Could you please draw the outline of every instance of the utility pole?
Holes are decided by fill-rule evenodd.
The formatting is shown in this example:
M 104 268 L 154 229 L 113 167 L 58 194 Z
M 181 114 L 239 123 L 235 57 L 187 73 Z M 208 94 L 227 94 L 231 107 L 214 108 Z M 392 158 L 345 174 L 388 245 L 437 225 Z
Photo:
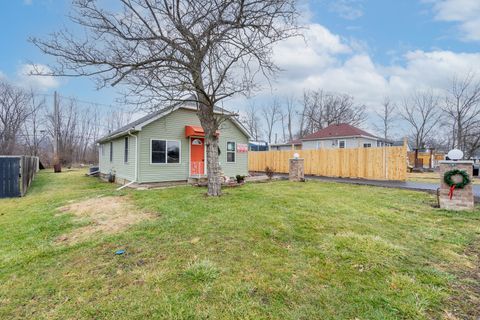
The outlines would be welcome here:
M 57 172 L 61 172 L 61 166 L 59 156 L 58 154 L 59 150 L 59 113 L 58 102 L 57 93 L 55 90 L 54 95 L 54 112 L 53 116 L 54 124 L 54 140 L 53 144 L 54 150 L 54 172 L 59 173 Z

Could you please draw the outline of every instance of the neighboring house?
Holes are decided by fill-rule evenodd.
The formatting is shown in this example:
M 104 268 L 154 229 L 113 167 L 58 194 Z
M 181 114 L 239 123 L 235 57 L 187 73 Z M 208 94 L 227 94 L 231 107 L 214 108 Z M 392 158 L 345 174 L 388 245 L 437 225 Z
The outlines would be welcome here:
M 141 118 L 111 133 L 107 136 L 98 140 L 99 148 L 99 168 L 101 176 L 105 178 L 111 173 L 115 174 L 117 184 L 130 182 L 147 183 L 174 181 L 185 181 L 192 177 L 196 178 L 206 176 L 206 153 L 204 132 L 196 113 L 196 105 L 185 102 L 176 106 L 165 108 Z M 238 174 L 243 175 L 248 175 L 248 146 L 249 134 L 233 115 L 221 124 L 219 130 L 219 160 L 224 176 L 232 177 Z M 224 109 L 216 108 L 217 114 L 229 114 Z
M 302 148 L 302 141 L 299 139 L 295 139 L 297 140 L 292 140 L 288 142 L 279 144 L 271 144 L 270 146 L 270 150 L 282 151 L 291 150 L 301 150 Z
M 271 145 L 271 150 L 300 150 L 319 149 L 342 148 L 352 148 L 365 147 L 363 148 L 376 147 L 391 146 L 393 142 L 378 137 L 363 130 L 348 124 L 335 124 L 308 135 L 296 140 L 281 144 L 277 144 Z
M 392 143 L 358 128 L 348 124 L 334 124 L 301 138 L 303 150 L 313 149 L 346 148 L 354 148 L 365 147 L 363 148 L 376 147 L 391 146 Z

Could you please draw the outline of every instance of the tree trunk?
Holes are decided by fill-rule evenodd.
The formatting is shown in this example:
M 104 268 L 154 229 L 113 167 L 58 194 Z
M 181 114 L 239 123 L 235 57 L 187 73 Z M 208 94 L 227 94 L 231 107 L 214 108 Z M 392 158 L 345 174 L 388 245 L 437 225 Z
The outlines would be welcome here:
M 219 164 L 218 143 L 218 136 L 216 136 L 214 131 L 213 135 L 206 135 L 207 161 L 207 168 L 208 190 L 208 196 L 217 196 L 221 195 L 221 169 Z
M 214 106 L 209 104 L 208 100 L 202 93 L 198 93 L 199 104 L 197 113 L 203 129 L 205 133 L 205 141 L 207 157 L 207 166 L 208 194 L 210 196 L 221 196 L 221 170 L 219 162 L 218 144 L 218 136 L 215 134 L 218 129 L 218 122 L 214 114 Z

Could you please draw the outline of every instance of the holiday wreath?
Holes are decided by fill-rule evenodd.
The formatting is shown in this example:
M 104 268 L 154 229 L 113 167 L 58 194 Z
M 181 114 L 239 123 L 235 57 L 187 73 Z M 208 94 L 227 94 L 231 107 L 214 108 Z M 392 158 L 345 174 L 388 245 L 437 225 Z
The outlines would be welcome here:
M 463 188 L 471 182 L 471 180 L 467 172 L 463 170 L 455 169 L 448 171 L 444 174 L 444 181 L 450 188 L 449 196 L 451 200 L 452 199 L 454 190 L 456 188 L 461 189 Z M 460 182 L 455 182 L 452 178 L 452 177 L 458 175 L 462 176 L 462 181 Z

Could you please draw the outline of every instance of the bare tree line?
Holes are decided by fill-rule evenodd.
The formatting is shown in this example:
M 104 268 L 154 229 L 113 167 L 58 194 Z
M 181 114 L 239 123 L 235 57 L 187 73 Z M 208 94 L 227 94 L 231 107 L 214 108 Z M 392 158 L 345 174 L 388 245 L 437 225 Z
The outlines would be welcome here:
M 42 161 L 46 165 L 51 165 L 53 158 L 53 148 L 55 120 L 53 113 L 52 103 L 47 103 L 47 98 L 32 91 L 15 86 L 5 81 L 0 81 L 0 155 L 27 155 L 40 156 Z M 105 110 L 93 105 L 82 105 L 74 98 L 58 98 L 59 111 L 59 158 L 63 165 L 70 165 L 84 163 L 98 163 L 98 153 L 96 142 L 102 135 L 114 130 L 130 121 L 132 114 L 117 110 Z
M 353 125 L 358 126 L 364 123 L 366 119 L 366 106 L 355 103 L 354 98 L 349 95 L 321 90 L 305 90 L 303 94 L 302 100 L 297 100 L 292 94 L 284 97 L 273 97 L 272 102 L 259 109 L 251 105 L 247 109 L 243 118 L 243 122 L 247 128 L 252 134 L 254 140 L 262 140 L 263 138 L 270 143 L 287 142 L 314 132 L 333 124 L 347 123 Z M 281 136 L 279 140 L 275 131 L 277 125 L 281 125 Z M 300 104 L 300 108 L 295 107 Z

